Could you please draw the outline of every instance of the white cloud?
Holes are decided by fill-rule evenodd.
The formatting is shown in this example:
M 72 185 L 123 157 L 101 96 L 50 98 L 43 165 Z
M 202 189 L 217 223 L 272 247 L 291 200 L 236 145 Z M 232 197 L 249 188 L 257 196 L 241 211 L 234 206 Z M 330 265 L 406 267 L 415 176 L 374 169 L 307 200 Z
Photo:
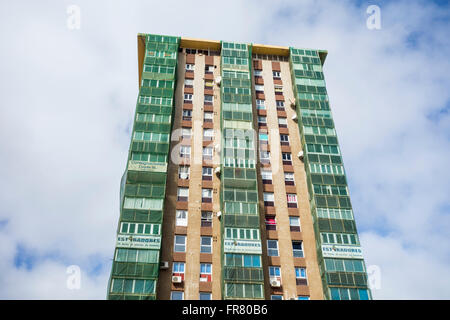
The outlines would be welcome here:
M 380 265 L 383 277 L 382 289 L 374 293 L 376 298 L 450 298 L 450 289 L 437 277 L 414 281 L 414 265 L 420 265 L 423 274 L 445 273 L 449 260 L 449 210 L 448 194 L 450 177 L 448 172 L 450 119 L 448 111 L 432 122 L 427 116 L 436 113 L 449 103 L 449 12 L 424 1 L 398 1 L 381 6 L 382 30 L 371 31 L 366 28 L 365 6 L 357 7 L 350 2 L 318 1 L 263 1 L 196 2 L 170 1 L 164 4 L 134 1 L 119 3 L 78 1 L 81 11 L 81 30 L 66 29 L 66 7 L 73 2 L 0 3 L 0 33 L 6 46 L 0 53 L 1 79 L 0 136 L 0 221 L 7 219 L 7 225 L 0 228 L 2 239 L 0 271 L 3 276 L 0 298 L 104 298 L 118 217 L 119 182 L 124 168 L 137 92 L 137 68 L 136 33 L 141 32 L 324 49 L 330 51 L 324 68 L 327 86 L 348 176 L 354 209 L 368 263 Z M 78 264 L 85 272 L 83 290 L 67 293 L 65 268 L 70 264 Z M 37 257 L 31 270 L 13 267 L 19 244 Z M 418 36 L 415 41 L 406 42 L 411 34 Z M 91 271 L 99 263 L 103 266 L 96 272 Z

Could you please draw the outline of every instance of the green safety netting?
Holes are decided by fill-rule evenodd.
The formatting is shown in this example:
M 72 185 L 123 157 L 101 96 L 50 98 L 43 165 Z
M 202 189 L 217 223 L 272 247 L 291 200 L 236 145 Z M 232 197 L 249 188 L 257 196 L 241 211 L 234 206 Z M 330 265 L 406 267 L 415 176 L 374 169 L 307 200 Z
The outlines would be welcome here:
M 323 263 L 322 240 L 321 234 L 325 237 L 324 232 L 332 232 L 337 234 L 339 239 L 347 239 L 347 236 L 356 237 L 356 226 L 352 215 L 338 216 L 337 219 L 317 218 L 318 209 L 322 213 L 331 210 L 344 210 L 351 211 L 351 204 L 347 189 L 347 180 L 342 165 L 342 159 L 339 153 L 338 140 L 335 133 L 334 124 L 330 110 L 319 51 L 302 49 L 290 48 L 290 63 L 293 88 L 296 99 L 298 123 L 304 154 L 304 161 L 311 204 L 311 213 L 313 217 L 319 263 L 322 269 L 324 296 L 329 299 L 340 299 L 352 292 L 353 298 L 366 297 L 365 291 L 358 295 L 353 289 L 357 287 L 367 289 L 367 297 L 371 297 L 366 280 L 367 274 L 362 270 L 347 272 L 331 272 L 330 263 Z M 311 172 L 312 167 L 315 171 L 324 170 L 325 174 Z M 364 264 L 363 259 L 359 259 L 362 265 Z M 339 289 L 330 286 L 339 286 Z
M 139 95 L 137 100 L 135 118 L 129 155 L 129 163 L 139 161 L 140 165 L 147 162 L 148 166 L 128 165 L 122 181 L 121 192 L 121 212 L 119 226 L 124 222 L 135 222 L 157 224 L 160 231 L 163 219 L 165 191 L 166 185 L 166 169 L 168 161 L 170 134 L 174 110 L 174 103 L 173 98 L 176 79 L 176 70 L 179 42 L 179 37 L 155 35 L 146 35 L 145 52 Z M 108 294 L 109 299 L 156 299 L 155 289 L 157 283 L 159 268 L 159 250 L 138 248 L 134 249 L 118 249 L 112 268 Z M 123 250 L 130 250 L 131 258 L 123 258 Z M 136 256 L 139 262 L 128 262 Z M 136 236 L 150 237 L 150 235 L 139 234 Z M 151 237 L 161 237 L 159 232 Z M 129 236 L 135 236 L 134 230 Z M 119 234 L 124 230 L 117 229 Z M 131 232 L 127 229 L 126 233 Z

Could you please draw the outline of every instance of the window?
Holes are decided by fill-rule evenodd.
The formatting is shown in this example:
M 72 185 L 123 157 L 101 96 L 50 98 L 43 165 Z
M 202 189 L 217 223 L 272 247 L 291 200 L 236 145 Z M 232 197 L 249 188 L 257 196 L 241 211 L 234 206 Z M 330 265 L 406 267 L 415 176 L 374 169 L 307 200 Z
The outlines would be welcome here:
M 211 147 L 203 147 L 203 160 L 211 160 L 213 156 L 213 148 Z
M 289 218 L 290 230 L 291 231 L 296 232 L 300 232 L 300 221 L 299 217 L 290 216 Z
M 180 157 L 183 158 L 189 158 L 190 156 L 191 151 L 191 147 L 189 146 L 180 146 Z
M 111 292 L 114 293 L 149 294 L 155 293 L 155 280 L 141 280 L 137 279 L 135 280 L 129 279 L 113 278 L 111 285 Z
M 267 215 L 266 214 L 265 219 L 266 230 L 276 230 L 276 219 L 274 215 Z
M 261 175 L 263 184 L 272 184 L 272 171 L 270 170 L 261 170 Z
M 225 266 L 238 267 L 249 267 L 260 268 L 261 266 L 261 256 L 259 255 L 245 254 L 239 254 L 225 253 Z
M 200 252 L 203 253 L 212 253 L 212 237 L 207 236 L 203 236 L 201 237 Z
M 235 228 L 225 227 L 224 229 L 225 235 L 225 239 L 232 239 L 253 240 L 259 240 L 260 238 L 259 230 L 257 229 L 241 228 Z
M 212 227 L 212 217 L 213 215 L 211 211 L 202 211 L 201 214 L 201 227 Z
M 202 167 L 202 180 L 211 181 L 212 179 L 212 168 L 210 167 Z
M 264 205 L 267 206 L 274 206 L 274 195 L 273 193 L 265 192 L 263 193 Z
M 264 93 L 264 86 L 262 85 L 256 85 L 255 83 L 255 89 L 256 93 Z
M 211 90 L 213 89 L 214 84 L 213 80 L 205 79 L 204 88 L 204 89 Z
M 277 110 L 282 111 L 286 110 L 285 109 L 285 106 L 284 101 L 278 100 L 276 102 L 276 106 Z
M 280 139 L 281 145 L 289 145 L 289 135 L 284 134 L 280 134 Z
M 282 85 L 275 85 L 274 88 L 275 91 L 275 95 L 282 95 L 283 93 L 283 89 Z
M 213 73 L 215 68 L 214 69 L 214 65 L 205 65 L 205 73 Z
M 124 209 L 128 209 L 149 210 L 162 210 L 163 203 L 163 199 L 150 198 L 136 197 L 129 197 L 125 196 L 124 199 L 124 203 L 123 205 Z
M 287 194 L 287 202 L 288 208 L 297 208 L 297 195 L 295 194 Z
M 281 79 L 281 72 L 279 71 L 274 71 L 272 72 L 273 74 L 273 78 L 276 79 Z
M 283 296 L 281 295 L 271 295 L 271 300 L 283 300 Z
M 184 298 L 184 292 L 182 291 L 172 291 L 171 294 L 171 300 L 183 300 Z
M 162 142 L 168 142 L 169 140 L 169 135 L 164 133 L 145 132 L 141 131 L 135 131 L 134 134 L 133 138 L 134 140 L 143 141 Z
M 174 251 L 177 252 L 186 252 L 186 236 L 184 235 L 175 235 L 174 246 Z
M 186 64 L 186 71 L 194 71 L 195 67 L 195 65 L 193 64 Z
M 157 80 L 143 79 L 141 83 L 143 84 L 141 85 L 145 87 L 162 88 L 173 89 L 174 87 L 174 81 L 166 80 Z
M 296 283 L 298 285 L 307 285 L 307 282 L 306 269 L 301 267 L 295 267 Z
M 267 240 L 268 256 L 279 256 L 278 247 L 278 241 L 276 240 Z
M 355 245 L 359 245 L 359 240 L 357 235 L 355 234 L 335 233 L 321 233 L 322 238 L 322 242 L 328 244 L 342 244 Z
M 281 127 L 286 128 L 287 126 L 287 118 L 281 117 L 279 117 L 278 120 L 279 127 Z
M 256 99 L 256 108 L 260 110 L 265 110 L 266 108 L 265 104 L 265 100 Z
M 281 281 L 281 268 L 276 266 L 269 266 L 269 277 L 272 278 L 276 278 L 276 279 Z
M 177 194 L 177 201 L 188 201 L 189 191 L 189 189 L 187 188 L 182 187 L 178 187 Z
M 368 300 L 369 298 L 369 291 L 366 289 L 343 288 L 329 288 L 332 301 L 333 300 Z
M 204 129 L 203 132 L 203 140 L 205 141 L 209 141 L 213 140 L 214 132 L 214 130 L 212 129 Z
M 202 202 L 207 203 L 211 203 L 212 201 L 212 189 L 202 189 Z
M 212 264 L 206 263 L 201 263 L 200 266 L 200 282 L 211 282 L 212 280 Z
M 261 144 L 267 144 L 268 142 L 268 134 L 266 133 L 259 133 L 259 140 Z
M 187 103 L 192 104 L 193 96 L 193 94 L 184 94 L 184 103 Z
M 146 263 L 158 263 L 159 259 L 159 252 L 155 250 L 145 250 L 133 249 L 129 249 L 117 248 L 116 254 L 115 261 L 121 262 Z
M 187 224 L 188 214 L 186 210 L 176 210 L 176 226 L 187 226 Z
M 191 121 L 192 119 L 192 110 L 183 109 L 182 114 L 182 119 L 186 121 Z
M 173 269 L 172 276 L 181 276 L 182 280 L 184 280 L 185 267 L 185 263 L 183 262 L 173 262 Z
M 182 129 L 182 138 L 185 139 L 190 139 L 192 134 L 192 128 L 188 128 L 184 127 Z
M 287 185 L 295 185 L 294 174 L 295 173 L 290 172 L 286 172 L 284 173 L 285 183 Z
M 326 258 L 324 259 L 325 263 L 325 269 L 329 272 L 341 271 L 344 272 L 365 272 L 365 268 L 364 265 L 363 260 L 353 259 L 334 259 Z
M 302 241 L 292 241 L 293 251 L 293 256 L 296 257 L 304 257 L 304 255 L 302 245 Z
M 179 166 L 179 179 L 183 179 L 184 180 L 189 179 L 190 166 Z
M 160 233 L 160 224 L 137 223 L 132 223 L 125 222 L 121 223 L 120 233 L 129 234 L 146 234 L 159 235 Z
M 266 116 L 258 116 L 258 125 L 263 126 L 265 126 L 267 124 L 267 120 Z
M 211 112 L 204 112 L 204 122 L 213 122 L 213 113 Z
M 254 76 L 257 77 L 262 77 L 262 70 L 254 70 Z
M 199 295 L 199 300 L 212 300 L 212 294 L 207 292 L 200 292 Z
M 194 87 L 193 86 L 193 79 L 185 79 L 184 82 L 185 87 L 190 88 Z
M 291 153 L 282 153 L 282 157 L 283 165 L 292 165 L 292 158 Z
M 213 96 L 211 95 L 205 95 L 204 98 L 204 104 L 207 105 L 212 105 L 213 103 Z
M 260 151 L 260 159 L 261 163 L 266 163 L 266 164 L 270 163 L 270 152 L 268 151 Z

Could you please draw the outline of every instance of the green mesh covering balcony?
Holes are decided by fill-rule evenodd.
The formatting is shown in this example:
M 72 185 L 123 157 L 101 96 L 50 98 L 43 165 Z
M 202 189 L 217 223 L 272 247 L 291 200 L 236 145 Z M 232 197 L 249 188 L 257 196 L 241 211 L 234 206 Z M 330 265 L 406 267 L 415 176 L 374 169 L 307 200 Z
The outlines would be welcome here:
M 108 299 L 142 300 L 156 299 L 156 290 L 159 272 L 159 264 L 162 234 L 162 227 L 171 129 L 174 109 L 174 101 L 175 79 L 179 42 L 179 38 L 156 35 L 146 35 L 144 60 L 140 88 L 138 97 L 127 166 L 121 185 L 121 204 L 116 246 L 108 292 Z
M 294 94 L 296 98 L 296 110 L 304 155 L 303 159 L 307 176 L 307 186 L 309 191 L 311 212 L 315 231 L 317 251 L 325 298 L 330 299 L 371 299 L 371 294 L 367 284 L 367 276 L 358 237 L 348 190 L 347 181 L 329 103 L 322 69 L 322 65 L 325 55 L 322 51 L 290 48 L 290 60 L 291 72 Z
M 222 141 L 221 162 L 221 207 L 224 215 L 221 220 L 222 242 L 222 294 L 224 299 L 264 299 L 264 278 L 261 260 L 262 250 L 260 232 L 260 223 L 258 209 L 258 192 L 257 188 L 255 136 L 253 128 L 253 121 L 251 87 L 251 46 L 245 44 L 222 42 L 222 52 L 221 115 Z

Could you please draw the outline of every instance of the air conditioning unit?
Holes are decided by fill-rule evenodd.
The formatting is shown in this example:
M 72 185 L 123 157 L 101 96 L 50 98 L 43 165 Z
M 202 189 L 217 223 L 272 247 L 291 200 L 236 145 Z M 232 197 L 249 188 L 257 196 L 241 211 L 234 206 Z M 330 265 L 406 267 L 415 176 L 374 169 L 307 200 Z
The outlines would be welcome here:
M 281 285 L 281 281 L 280 281 L 276 278 L 272 278 L 271 277 L 270 282 L 271 287 L 280 287 Z
M 168 269 L 169 265 L 168 261 L 161 261 L 160 264 L 160 269 L 164 270 L 167 269 Z
M 297 121 L 297 114 L 295 114 L 292 116 L 292 120 Z
M 297 157 L 301 160 L 303 160 L 304 155 L 303 151 L 300 151 L 297 156 L 299 156 Z
M 222 214 L 221 211 L 218 211 L 216 215 L 217 215 L 218 218 L 220 218 Z
M 215 148 L 216 151 L 220 151 L 220 144 L 216 144 L 214 148 Z
M 182 281 L 182 277 L 180 276 L 172 276 L 172 282 L 175 283 L 181 283 Z
M 220 86 L 222 79 L 222 77 L 221 76 L 217 76 L 215 79 L 215 81 L 216 85 Z
M 220 174 L 221 170 L 220 166 L 219 166 L 214 169 L 214 173 L 218 175 Z

